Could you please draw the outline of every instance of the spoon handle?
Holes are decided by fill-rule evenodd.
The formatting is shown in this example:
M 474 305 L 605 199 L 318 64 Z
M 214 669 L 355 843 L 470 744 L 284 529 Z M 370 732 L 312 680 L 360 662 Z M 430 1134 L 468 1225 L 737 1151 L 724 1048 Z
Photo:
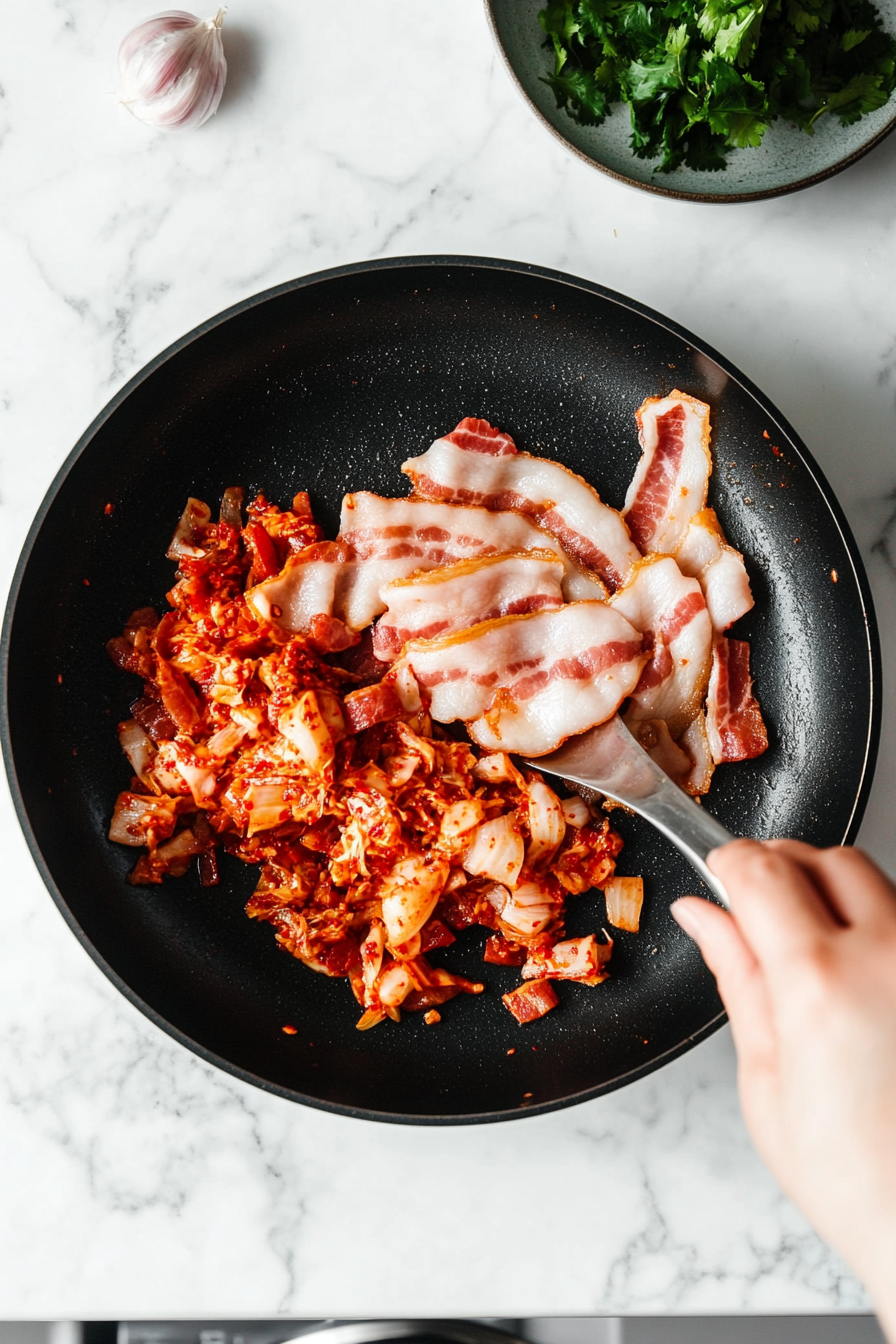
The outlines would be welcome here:
M 723 825 L 672 782 L 636 741 L 618 718 L 615 718 L 566 744 L 552 754 L 525 762 L 535 768 L 556 774 L 585 797 L 601 794 L 624 805 L 650 822 L 683 853 L 724 908 L 730 908 L 729 898 L 722 883 L 708 868 L 705 861 L 709 852 L 735 838 Z

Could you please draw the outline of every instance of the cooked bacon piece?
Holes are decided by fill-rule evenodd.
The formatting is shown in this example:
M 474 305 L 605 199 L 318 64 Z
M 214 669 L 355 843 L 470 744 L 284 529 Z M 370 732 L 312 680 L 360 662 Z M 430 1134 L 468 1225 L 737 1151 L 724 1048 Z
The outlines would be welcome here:
M 404 707 L 396 692 L 393 684 L 384 680 L 374 685 L 356 690 L 345 696 L 343 704 L 346 726 L 349 733 L 358 733 L 376 724 L 397 718 L 405 712 Z
M 373 629 L 373 646 L 376 657 L 386 662 L 398 658 L 407 642 L 418 639 L 430 639 L 459 631 L 486 620 L 563 606 L 564 562 L 548 550 L 475 558 L 392 582 L 380 591 L 389 607 Z
M 760 708 L 752 692 L 752 681 L 749 668 L 749 646 L 747 642 L 720 637 L 716 641 L 713 651 L 713 663 L 707 699 L 707 731 L 713 758 L 716 764 L 755 758 L 768 748 L 768 739 Z
M 639 929 L 640 914 L 643 903 L 644 893 L 643 879 L 639 877 L 627 877 L 613 876 L 604 887 L 608 920 L 610 924 L 625 931 L 636 933 Z
M 161 703 L 147 694 L 132 703 L 130 707 L 133 717 L 153 740 L 157 742 L 174 739 L 178 728 Z
M 438 913 L 451 928 L 458 930 L 478 925 L 493 929 L 497 927 L 497 914 L 494 906 L 488 897 L 494 885 L 484 884 L 473 881 L 462 887 L 446 891 L 439 902 Z M 502 888 L 505 901 L 509 894 Z
M 526 962 L 528 955 L 526 948 L 509 940 L 501 934 L 496 934 L 489 937 L 486 941 L 483 956 L 485 963 L 520 967 Z
M 449 946 L 457 940 L 447 925 L 440 919 L 436 917 L 431 917 L 420 931 L 421 944 L 419 952 L 424 953 L 439 948 Z
M 559 1003 L 559 999 L 550 982 L 546 979 L 531 981 L 502 996 L 502 1001 L 521 1026 L 542 1017 Z
M 589 935 L 532 949 L 522 969 L 522 978 L 529 980 L 545 978 L 572 980 L 593 985 L 607 979 L 607 974 L 602 968 L 608 960 L 613 946 L 612 941 L 598 945 L 594 933 Z
M 401 469 L 411 478 L 415 494 L 421 498 L 481 506 L 496 512 L 510 510 L 526 516 L 560 542 L 566 553 L 613 591 L 620 586 L 639 554 L 619 513 L 602 502 L 596 491 L 583 479 L 555 461 L 514 451 L 491 454 L 460 433 L 465 421 L 453 433 L 436 440 L 425 453 L 404 463 Z M 486 425 L 486 429 L 500 440 L 499 432 Z
M 683 540 L 675 552 L 675 558 L 683 574 L 697 578 L 703 591 L 714 630 L 722 632 L 753 607 L 754 603 L 742 555 L 726 542 L 714 510 L 707 507 L 693 517 Z
M 486 420 L 466 416 L 446 438 L 452 443 L 465 450 L 496 456 L 516 454 L 518 451 L 512 438 L 489 424 Z
M 710 427 L 708 405 L 676 389 L 666 398 L 648 398 L 636 412 L 642 455 L 627 493 L 623 513 L 633 539 L 643 554 L 655 553 L 672 554 L 681 543 L 691 520 L 704 506 L 712 463 L 709 449 Z
M 430 693 L 432 716 L 439 722 L 465 721 L 473 740 L 486 747 L 533 756 L 553 751 L 563 740 L 609 718 L 634 688 L 647 657 L 642 637 L 619 612 L 600 602 L 582 602 L 534 615 L 502 618 L 441 639 L 409 644 L 401 663 L 411 667 L 421 687 Z
M 671 557 L 650 556 L 637 564 L 626 587 L 612 597 L 610 605 L 628 619 L 635 628 L 652 637 L 653 652 L 632 694 L 632 703 L 625 717 L 628 726 L 650 719 L 663 719 L 668 725 L 672 738 L 677 738 L 697 714 L 703 701 L 710 672 L 712 641 L 712 627 L 701 590 L 696 580 L 684 577 Z

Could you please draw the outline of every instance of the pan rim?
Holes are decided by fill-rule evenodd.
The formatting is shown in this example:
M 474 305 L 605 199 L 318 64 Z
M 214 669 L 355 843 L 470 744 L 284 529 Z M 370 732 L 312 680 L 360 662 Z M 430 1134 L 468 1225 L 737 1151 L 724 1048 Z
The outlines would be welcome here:
M 53 477 L 29 529 L 11 580 L 0 640 L 0 741 L 15 812 L 35 866 L 62 916 L 84 950 L 120 993 L 156 1026 L 203 1061 L 266 1092 L 330 1113 L 355 1119 L 422 1126 L 454 1126 L 496 1122 L 549 1113 L 613 1092 L 657 1070 L 715 1033 L 728 1020 L 724 1011 L 664 1053 L 603 1083 L 555 1100 L 502 1110 L 449 1115 L 396 1113 L 334 1103 L 267 1080 L 211 1051 L 167 1019 L 131 989 L 93 945 L 75 917 L 44 860 L 18 780 L 9 717 L 9 665 L 13 627 L 19 595 L 30 560 L 48 514 L 72 470 L 101 429 L 130 395 L 168 361 L 211 331 L 246 312 L 287 294 L 334 280 L 373 272 L 430 268 L 504 271 L 514 275 L 532 276 L 591 294 L 645 318 L 711 359 L 758 404 L 799 455 L 832 517 L 845 549 L 860 598 L 865 627 L 870 701 L 864 757 L 854 803 L 841 844 L 851 844 L 858 832 L 872 786 L 881 729 L 881 648 L 870 586 L 853 534 L 841 507 L 818 464 L 798 434 L 758 387 L 714 348 L 656 310 L 607 287 L 566 272 L 519 261 L 459 254 L 424 254 L 362 261 L 311 273 L 263 290 L 208 318 L 155 356 L 112 397 L 82 434 Z

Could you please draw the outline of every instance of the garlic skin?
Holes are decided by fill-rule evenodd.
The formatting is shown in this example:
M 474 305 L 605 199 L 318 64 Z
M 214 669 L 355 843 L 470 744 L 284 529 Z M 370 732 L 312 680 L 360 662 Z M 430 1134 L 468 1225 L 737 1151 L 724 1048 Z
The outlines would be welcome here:
M 226 7 L 222 5 L 213 18 L 201 20 L 184 11 L 165 11 L 138 25 L 123 40 L 117 53 L 121 87 L 120 100 L 137 119 L 152 126 L 165 129 L 187 129 L 200 126 L 217 111 L 225 86 L 227 70 L 221 30 Z

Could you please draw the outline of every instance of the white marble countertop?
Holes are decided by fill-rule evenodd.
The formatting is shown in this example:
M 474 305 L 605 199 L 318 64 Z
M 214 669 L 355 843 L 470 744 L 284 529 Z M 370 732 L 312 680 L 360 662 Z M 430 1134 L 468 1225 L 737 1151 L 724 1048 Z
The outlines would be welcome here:
M 813 451 L 845 508 L 870 571 L 892 687 L 896 596 L 896 135 L 845 174 L 798 196 L 741 207 L 698 206 L 655 199 L 610 181 L 570 155 L 528 114 L 493 49 L 479 0 L 344 0 L 338 7 L 295 0 L 233 0 L 227 23 L 231 79 L 219 116 L 195 134 L 163 136 L 143 128 L 113 101 L 113 57 L 120 35 L 151 8 L 132 0 L 36 0 L 3 13 L 0 265 L 4 292 L 0 536 L 4 591 L 31 519 L 59 463 L 112 393 L 171 340 L 231 303 L 296 275 L 360 259 L 416 253 L 470 253 L 533 261 L 593 279 L 658 308 L 725 353 L 780 406 Z M 628 1090 L 561 1113 L 483 1128 L 409 1129 L 332 1117 L 268 1096 L 206 1066 L 151 1025 L 114 991 L 64 926 L 28 856 L 4 785 L 0 813 L 3 870 L 0 943 L 0 1317 L 434 1315 L 863 1310 L 862 1290 L 774 1186 L 751 1149 L 738 1114 L 731 1043 L 726 1032 Z M 896 870 L 896 701 L 889 691 L 877 777 L 860 839 L 892 871 Z

